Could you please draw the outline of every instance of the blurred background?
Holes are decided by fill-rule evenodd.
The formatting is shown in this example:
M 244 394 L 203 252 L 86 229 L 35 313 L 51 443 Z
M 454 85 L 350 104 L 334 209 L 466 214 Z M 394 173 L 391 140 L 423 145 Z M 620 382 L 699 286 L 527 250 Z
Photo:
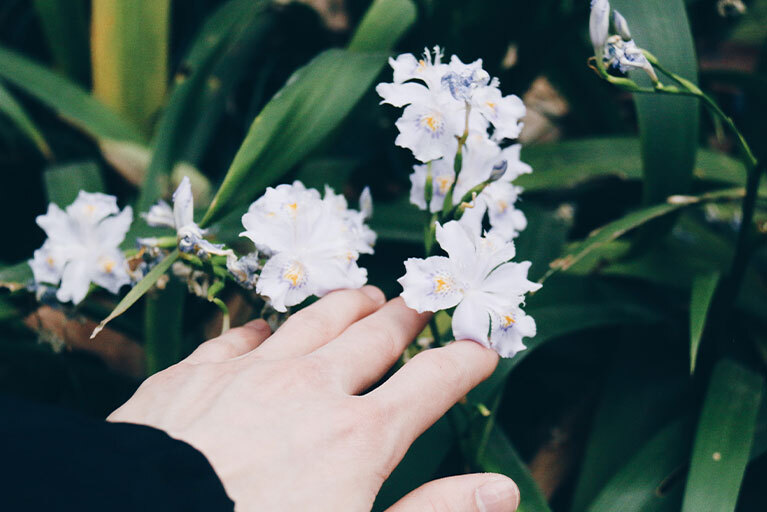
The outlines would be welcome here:
M 459 423 L 441 422 L 421 440 L 382 491 L 380 507 L 432 477 L 477 469 L 507 472 L 521 482 L 525 510 L 680 510 L 700 408 L 716 357 L 701 349 L 701 370 L 690 376 L 691 293 L 696 277 L 728 265 L 738 222 L 738 204 L 719 203 L 685 211 L 601 246 L 566 272 L 553 276 L 527 304 L 541 331 L 528 352 L 509 363 L 468 404 L 487 406 L 491 415 L 467 414 Z M 203 207 L 225 174 L 254 119 L 295 70 L 327 48 L 345 46 L 372 2 L 364 0 L 266 1 L 253 15 L 230 21 L 221 14 L 225 0 L 158 0 L 126 14 L 118 0 L 1 0 L 0 5 L 0 269 L 28 259 L 45 238 L 34 222 L 58 188 L 95 180 L 124 205 L 135 200 L 179 83 L 203 70 L 200 93 L 177 117 L 172 163 L 194 173 L 199 204 Z M 436 43 L 465 62 L 480 58 L 505 94 L 516 93 L 527 103 L 522 157 L 535 171 L 518 183 L 526 188 L 520 204 L 530 223 L 517 242 L 519 259 L 531 259 L 533 278 L 541 277 L 558 256 L 595 229 L 672 194 L 694 194 L 745 183 L 745 172 L 733 153 L 732 136 L 693 102 L 638 101 L 603 82 L 585 64 L 593 52 L 588 36 L 588 0 L 485 1 L 417 0 L 415 23 L 395 45 L 393 53 L 419 53 Z M 178 318 L 184 331 L 172 351 L 147 358 L 144 309 L 134 307 L 99 341 L 86 336 L 115 303 L 100 296 L 75 311 L 40 308 L 29 294 L 4 292 L 0 298 L 0 391 L 104 416 L 127 398 L 146 374 L 166 366 L 214 333 L 220 324 L 214 305 L 181 293 L 182 309 L 157 318 Z M 767 0 L 649 0 L 613 2 L 626 16 L 638 43 L 711 93 L 744 133 L 761 159 L 767 156 Z M 407 200 L 412 156 L 394 145 L 396 111 L 380 102 L 371 85 L 345 118 L 277 181 L 303 180 L 309 187 L 329 184 L 353 200 L 369 184 L 377 207 L 372 222 L 380 237 L 375 255 L 361 259 L 373 282 L 393 297 L 404 258 L 422 255 L 422 216 Z M 729 328 L 743 348 L 736 355 L 763 376 L 767 360 L 767 250 L 757 249 Z M 767 511 L 767 423 L 761 380 L 756 395 L 745 476 L 728 501 L 740 511 Z M 91 94 L 129 124 L 138 144 L 114 146 L 77 120 L 91 108 L 68 88 Z M 202 58 L 195 53 L 219 26 L 227 26 L 226 41 Z M 236 322 L 256 313 L 234 293 L 228 299 Z M 221 240 L 236 240 L 236 217 L 217 232 Z M 765 198 L 761 197 L 756 220 L 765 227 Z M 37 69 L 45 69 L 69 84 L 66 88 Z M 387 66 L 374 83 L 392 79 Z M 725 427 L 712 426 L 711 435 L 717 438 Z

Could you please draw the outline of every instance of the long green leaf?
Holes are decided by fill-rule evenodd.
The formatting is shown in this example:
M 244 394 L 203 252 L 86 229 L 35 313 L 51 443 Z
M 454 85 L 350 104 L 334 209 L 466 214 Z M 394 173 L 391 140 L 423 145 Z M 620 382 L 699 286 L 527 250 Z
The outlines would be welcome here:
M 224 209 L 233 207 L 233 203 L 247 202 L 287 172 L 325 139 L 343 120 L 373 82 L 385 64 L 386 54 L 366 51 L 332 49 L 324 52 L 293 74 L 286 84 L 267 104 L 252 124 L 201 224 L 205 225 L 227 213 Z M 368 30 L 375 28 L 379 16 L 389 17 L 377 7 L 380 3 L 376 1 L 374 15 L 366 14 L 366 23 L 359 29 L 363 34 L 352 38 L 369 41 Z M 390 32 L 401 34 L 414 22 L 411 16 L 400 16 L 389 28 Z M 388 50 L 393 40 L 385 39 L 374 50 Z M 373 49 L 372 43 L 365 42 L 366 49 Z M 401 7 L 405 5 L 400 2 L 394 5 Z
M 628 512 L 671 511 L 678 510 L 678 492 L 664 491 L 664 485 L 683 469 L 690 447 L 685 441 L 688 435 L 689 428 L 684 420 L 676 420 L 667 425 L 649 441 L 618 471 L 614 475 L 587 509 L 588 512 Z M 704 507 L 699 511 L 710 510 Z
M 639 139 L 632 137 L 601 137 L 597 138 L 579 139 L 524 147 L 522 151 L 522 160 L 530 164 L 534 169 L 533 173 L 521 176 L 514 182 L 525 188 L 526 192 L 567 189 L 574 188 L 595 179 L 612 177 L 625 180 L 638 180 L 642 178 L 642 162 Z M 741 162 L 725 154 L 705 149 L 699 149 L 694 174 L 697 179 L 745 186 L 745 175 Z
M 73 81 L 85 86 L 90 82 L 88 28 L 88 18 L 85 0 L 34 0 L 34 5 L 41 23 L 45 37 L 56 67 Z
M 66 207 L 74 201 L 81 190 L 89 192 L 104 192 L 105 188 L 100 168 L 96 162 L 89 161 L 85 162 L 48 167 L 43 175 L 43 180 L 47 199 L 62 208 Z
M 320 143 L 347 115 L 381 70 L 385 62 L 385 55 L 334 49 L 321 54 L 295 73 L 255 119 L 244 142 L 235 156 L 223 182 L 202 222 L 206 224 L 226 213 L 225 208 L 234 206 L 231 202 L 241 203 L 251 199 L 284 174 Z
M 706 321 L 711 303 L 719 281 L 720 276 L 718 272 L 713 272 L 698 276 L 693 280 L 691 292 L 690 311 L 690 373 L 694 373 L 699 345 L 704 331 Z
M 518 510 L 520 512 L 551 512 L 546 499 L 524 463 L 505 434 L 498 426 L 494 425 L 488 437 L 486 447 L 478 462 L 482 471 L 500 473 L 512 478 L 520 490 L 521 500 Z
M 51 150 L 43 136 L 34 123 L 28 116 L 23 108 L 0 82 L 0 112 L 6 115 L 17 127 L 21 132 L 33 142 L 38 149 L 49 160 L 52 156 Z
M 348 50 L 359 51 L 379 51 L 385 49 L 391 49 L 400 38 L 410 27 L 416 18 L 416 8 L 411 0 L 375 0 L 364 16 L 348 46 Z
M 566 270 L 578 262 L 590 253 L 600 248 L 630 231 L 650 221 L 686 207 L 702 204 L 707 202 L 733 200 L 741 199 L 745 195 L 745 190 L 740 188 L 715 191 L 697 196 L 675 196 L 669 197 L 666 203 L 648 207 L 631 213 L 596 230 L 585 240 L 571 248 L 567 253 L 550 264 L 550 269 L 539 282 L 543 282 L 558 270 Z
M 109 108 L 94 98 L 87 92 L 60 75 L 24 57 L 4 48 L 0 48 L 0 77 L 43 103 L 55 111 L 63 118 L 96 139 L 104 139 L 125 140 L 139 143 L 144 142 L 144 137 L 139 130 L 128 121 L 121 118 Z
M 692 176 L 698 142 L 699 106 L 696 99 L 655 95 L 636 95 L 635 99 L 641 137 L 644 168 L 644 199 L 647 204 L 661 203 L 669 195 L 687 193 Z M 692 81 L 697 82 L 697 62 L 692 35 L 686 13 L 684 0 L 612 0 L 611 4 L 627 19 L 637 45 L 652 52 L 666 68 Z M 630 74 L 632 78 L 643 84 L 649 84 L 649 78 L 637 71 Z
M 582 457 L 571 508 L 571 512 L 582 512 L 597 496 L 614 475 L 624 467 L 653 436 L 670 421 L 685 411 L 685 404 L 690 403 L 688 374 L 679 366 L 677 357 L 656 357 L 674 340 L 657 334 L 657 326 L 638 326 L 622 329 L 612 344 L 618 345 L 608 365 L 609 371 L 602 387 L 602 395 L 596 410 Z
M 164 100 L 168 79 L 168 60 L 170 0 L 92 0 L 92 42 L 91 51 L 94 94 L 105 103 L 148 132 L 154 117 Z
M 148 273 L 141 281 L 137 283 L 117 305 L 114 309 L 94 330 L 90 337 L 93 338 L 112 320 L 126 311 L 148 291 L 179 257 L 179 251 L 176 249 L 169 254 Z
M 682 512 L 695 512 L 703 510 L 709 512 L 731 512 L 735 510 L 740 487 L 751 449 L 757 415 L 764 387 L 764 378 L 730 359 L 718 362 L 713 372 L 697 428 L 690 469 L 686 483 Z

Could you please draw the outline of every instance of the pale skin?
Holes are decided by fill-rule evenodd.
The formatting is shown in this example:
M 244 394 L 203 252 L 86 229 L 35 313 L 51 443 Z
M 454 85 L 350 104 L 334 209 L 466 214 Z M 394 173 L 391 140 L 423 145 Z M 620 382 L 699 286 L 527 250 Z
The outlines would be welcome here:
M 185 360 L 146 379 L 131 399 L 109 416 L 108 421 L 138 423 L 158 428 L 198 449 L 207 457 L 239 511 L 292 511 L 351 512 L 369 511 L 382 484 L 405 454 L 412 442 L 476 385 L 489 376 L 497 364 L 497 354 L 471 341 L 459 341 L 420 353 L 375 389 L 370 390 L 384 375 L 426 323 L 429 316 L 410 310 L 399 297 L 387 303 L 381 291 L 368 285 L 360 290 L 336 291 L 290 317 L 273 335 L 265 321 L 258 319 L 203 344 Z M 472 474 L 437 480 L 420 487 L 391 507 L 387 512 L 514 512 L 519 504 L 519 492 L 513 481 L 499 474 Z

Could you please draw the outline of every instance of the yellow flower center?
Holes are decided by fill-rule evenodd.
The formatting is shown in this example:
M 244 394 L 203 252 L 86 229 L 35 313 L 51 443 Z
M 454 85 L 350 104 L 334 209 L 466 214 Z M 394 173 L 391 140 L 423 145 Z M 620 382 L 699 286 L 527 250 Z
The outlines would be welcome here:
M 426 116 L 423 120 L 423 121 L 426 125 L 432 132 L 436 132 L 438 128 L 438 121 L 434 118 L 436 117 L 429 115 L 431 116 Z
M 103 270 L 107 273 L 112 273 L 113 270 L 116 264 L 117 263 L 113 260 L 109 259 L 102 263 Z
M 502 323 L 503 323 L 502 327 L 507 328 L 511 326 L 511 325 L 515 323 L 515 321 L 514 317 L 510 314 L 507 314 L 502 317 Z
M 438 189 L 441 195 L 445 195 L 454 181 L 454 178 L 447 176 L 442 176 L 437 178 Z
M 53 267 L 55 264 L 55 260 L 51 257 L 50 256 L 46 259 L 46 263 L 50 266 Z
M 283 279 L 289 281 L 294 288 L 300 285 L 304 278 L 304 271 L 303 266 L 299 263 L 293 261 L 288 267 L 283 274 Z

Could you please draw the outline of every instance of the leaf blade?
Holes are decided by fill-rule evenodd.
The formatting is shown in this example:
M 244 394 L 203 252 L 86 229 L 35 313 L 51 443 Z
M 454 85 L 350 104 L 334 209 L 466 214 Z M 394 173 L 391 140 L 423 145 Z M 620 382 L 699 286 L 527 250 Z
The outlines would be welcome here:
M 149 272 L 140 282 L 136 284 L 105 319 L 101 321 L 90 336 L 91 339 L 95 338 L 102 329 L 112 320 L 125 312 L 146 293 L 171 266 L 179 257 L 179 250 L 176 249 L 170 253 Z
M 689 512 L 703 510 L 714 512 L 734 511 L 741 483 L 749 458 L 757 416 L 764 386 L 764 378 L 732 360 L 721 360 L 714 368 L 697 428 L 690 469 L 686 484 L 682 512 Z
M 692 282 L 690 308 L 690 374 L 694 373 L 698 350 L 704 330 L 709 308 L 718 284 L 720 276 L 719 272 L 712 272 L 695 277 Z

